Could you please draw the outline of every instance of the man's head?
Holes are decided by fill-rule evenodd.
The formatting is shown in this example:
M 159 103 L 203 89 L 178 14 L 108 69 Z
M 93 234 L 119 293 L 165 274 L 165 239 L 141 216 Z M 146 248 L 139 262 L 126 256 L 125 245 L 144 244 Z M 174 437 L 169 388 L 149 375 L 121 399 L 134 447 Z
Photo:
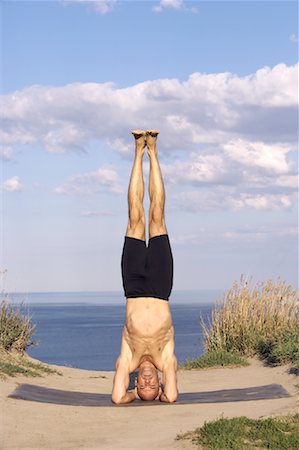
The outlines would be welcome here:
M 138 369 L 138 375 L 135 381 L 135 385 L 137 389 L 137 394 L 142 400 L 149 401 L 153 400 L 157 397 L 159 393 L 160 383 L 157 370 L 155 366 L 150 361 L 146 361 L 141 363 Z

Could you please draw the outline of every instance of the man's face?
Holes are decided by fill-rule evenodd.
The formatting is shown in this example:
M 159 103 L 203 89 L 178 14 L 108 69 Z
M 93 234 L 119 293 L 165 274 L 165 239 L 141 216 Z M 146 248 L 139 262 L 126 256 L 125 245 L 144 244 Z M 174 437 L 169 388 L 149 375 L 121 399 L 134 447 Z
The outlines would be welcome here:
M 143 400 L 148 400 L 146 401 L 154 400 L 158 396 L 160 384 L 158 374 L 156 368 L 151 365 L 146 365 L 139 368 L 136 383 L 137 390 L 138 396 Z

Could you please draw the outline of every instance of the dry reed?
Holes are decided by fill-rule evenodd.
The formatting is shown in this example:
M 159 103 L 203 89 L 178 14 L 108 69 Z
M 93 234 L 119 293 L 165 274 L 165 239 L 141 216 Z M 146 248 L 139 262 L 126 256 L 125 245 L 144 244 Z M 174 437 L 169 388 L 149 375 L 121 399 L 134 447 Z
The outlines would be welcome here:
M 24 351 L 30 346 L 35 343 L 30 340 L 36 327 L 31 322 L 31 318 L 28 314 L 23 316 L 21 309 L 22 305 L 14 308 L 9 302 L 8 300 L 3 300 L 0 305 L 0 346 L 5 350 L 15 350 L 22 353 Z
M 247 280 L 242 276 L 239 283 L 235 281 L 229 291 L 217 301 L 212 312 L 212 319 L 206 324 L 201 316 L 201 323 L 204 333 L 205 351 L 235 351 L 246 356 L 252 356 L 256 354 L 262 354 L 265 348 L 283 342 L 286 336 L 292 336 L 293 342 L 299 342 L 299 294 L 292 287 L 279 279 L 276 283 L 271 280 L 253 284 L 251 279 Z

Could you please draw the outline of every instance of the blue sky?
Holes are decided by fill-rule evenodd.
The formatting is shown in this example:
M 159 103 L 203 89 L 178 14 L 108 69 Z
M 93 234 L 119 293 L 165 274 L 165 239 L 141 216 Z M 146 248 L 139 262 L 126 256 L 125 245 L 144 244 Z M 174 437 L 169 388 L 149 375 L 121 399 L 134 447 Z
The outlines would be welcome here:
M 5 1 L 1 4 L 2 26 L 2 117 L 1 130 L 2 250 L 1 271 L 7 270 L 4 289 L 19 291 L 121 290 L 120 259 L 127 218 L 126 192 L 133 155 L 133 141 L 129 131 L 135 128 L 156 128 L 160 130 L 159 149 L 167 196 L 166 219 L 175 259 L 174 289 L 226 288 L 243 273 L 259 281 L 279 276 L 297 286 L 298 256 L 298 226 L 296 205 L 297 179 L 297 118 L 298 2 L 278 1 L 195 1 L 168 0 L 143 2 L 115 1 Z M 148 161 L 145 157 L 145 180 L 147 184 Z

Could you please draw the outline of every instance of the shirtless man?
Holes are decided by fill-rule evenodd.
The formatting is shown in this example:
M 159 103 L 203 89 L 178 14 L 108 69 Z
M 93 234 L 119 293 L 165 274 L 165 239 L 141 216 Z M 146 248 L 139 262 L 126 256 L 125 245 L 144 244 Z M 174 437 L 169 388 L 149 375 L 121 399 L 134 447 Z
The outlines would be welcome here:
M 117 360 L 112 395 L 112 401 L 117 404 L 132 402 L 136 398 L 149 401 L 158 398 L 164 402 L 175 402 L 178 395 L 176 374 L 177 368 L 177 360 L 174 354 L 174 332 L 168 300 L 172 288 L 173 272 L 173 260 L 164 217 L 165 191 L 157 155 L 156 144 L 158 131 L 154 130 L 143 131 L 137 130 L 132 132 L 135 139 L 135 157 L 128 190 L 128 200 L 129 216 L 121 262 L 124 292 L 127 299 L 126 312 L 126 323 L 123 330 L 120 355 Z M 150 162 L 149 191 L 150 200 L 149 219 L 149 242 L 147 247 L 145 240 L 145 220 L 143 204 L 144 188 L 142 165 L 144 150 L 147 145 Z M 127 392 L 129 385 L 129 374 L 138 368 L 138 374 L 133 391 Z M 162 384 L 159 380 L 158 370 L 163 373 Z

